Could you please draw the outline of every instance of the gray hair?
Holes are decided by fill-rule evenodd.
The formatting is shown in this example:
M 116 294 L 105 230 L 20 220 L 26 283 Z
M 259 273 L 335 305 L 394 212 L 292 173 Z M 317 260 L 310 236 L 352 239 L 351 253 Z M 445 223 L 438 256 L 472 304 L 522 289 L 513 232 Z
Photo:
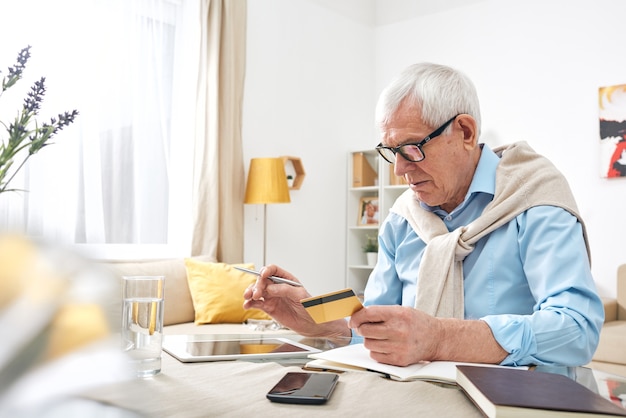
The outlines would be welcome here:
M 469 114 L 476 120 L 478 134 L 480 135 L 481 124 L 480 107 L 477 93 L 473 83 L 466 75 L 452 68 L 442 65 L 430 63 L 418 63 L 408 67 L 389 85 L 384 89 L 379 98 L 376 109 L 376 123 L 379 128 L 391 117 L 405 99 L 413 101 L 421 111 L 421 119 L 425 124 L 435 127 L 440 126 L 452 117 L 458 114 Z

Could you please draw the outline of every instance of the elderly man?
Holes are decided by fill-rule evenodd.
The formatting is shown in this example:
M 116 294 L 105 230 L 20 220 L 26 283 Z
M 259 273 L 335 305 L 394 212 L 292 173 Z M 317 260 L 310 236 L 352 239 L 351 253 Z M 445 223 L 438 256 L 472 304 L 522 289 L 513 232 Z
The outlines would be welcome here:
M 517 365 L 540 364 L 583 365 L 591 359 L 597 345 L 604 314 L 590 271 L 589 250 L 584 226 L 566 180 L 548 160 L 534 152 L 525 142 L 493 149 L 479 143 L 480 113 L 478 98 L 472 82 L 459 71 L 440 65 L 424 63 L 410 66 L 382 92 L 377 108 L 377 122 L 382 134 L 378 151 L 409 184 L 409 190 L 400 196 L 379 229 L 379 259 L 365 289 L 365 307 L 349 318 L 316 325 L 298 301 L 310 295 L 305 289 L 271 282 L 266 277 L 275 275 L 297 280 L 293 275 L 275 266 L 266 266 L 258 280 L 244 294 L 246 308 L 260 308 L 300 334 L 345 340 L 362 338 L 373 359 L 387 364 L 406 365 L 423 360 L 447 360 Z

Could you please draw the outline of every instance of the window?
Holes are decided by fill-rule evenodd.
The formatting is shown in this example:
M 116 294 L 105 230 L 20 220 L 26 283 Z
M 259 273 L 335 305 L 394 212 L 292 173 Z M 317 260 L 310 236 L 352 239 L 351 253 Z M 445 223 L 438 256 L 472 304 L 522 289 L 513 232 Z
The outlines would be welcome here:
M 194 18 L 197 7 L 194 1 L 153 0 L 22 0 L 11 6 L 18 9 L 0 17 L 0 36 L 4 41 L 0 61 L 2 77 L 21 49 L 31 44 L 31 58 L 19 83 L 0 98 L 0 120 L 8 121 L 19 107 L 27 90 L 41 75 L 46 77 L 47 92 L 38 119 L 44 121 L 60 112 L 77 109 L 80 113 L 75 122 L 55 137 L 54 144 L 32 157 L 12 185 L 29 192 L 0 194 L 0 228 L 17 229 L 31 235 L 69 244 L 78 244 L 104 257 L 128 256 L 129 247 L 134 256 L 140 256 L 142 246 L 154 256 L 161 247 L 164 254 L 184 254 L 189 241 L 190 185 L 195 99 L 193 77 L 184 71 L 195 66 L 193 54 L 198 24 Z M 5 139 L 5 132 L 0 130 L 0 138 Z

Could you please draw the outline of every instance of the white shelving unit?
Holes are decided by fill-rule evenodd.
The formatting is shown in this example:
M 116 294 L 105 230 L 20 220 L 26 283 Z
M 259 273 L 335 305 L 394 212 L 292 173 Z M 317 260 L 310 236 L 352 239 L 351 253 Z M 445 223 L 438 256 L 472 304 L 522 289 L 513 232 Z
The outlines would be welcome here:
M 364 151 L 356 151 L 348 153 L 347 210 L 347 230 L 346 243 L 347 247 L 346 286 L 355 290 L 358 296 L 362 294 L 373 267 L 367 265 L 366 255 L 361 248 L 367 242 L 367 236 L 377 236 L 380 223 L 385 218 L 394 202 L 407 188 L 406 184 L 393 184 L 401 182 L 393 174 L 392 165 L 383 160 L 378 154 L 376 150 L 368 150 Z M 362 198 L 370 198 L 378 200 L 379 223 L 371 225 L 359 225 Z M 355 174 L 354 155 L 362 155 L 372 169 L 375 174 L 373 181 L 365 181 L 363 186 L 354 187 Z

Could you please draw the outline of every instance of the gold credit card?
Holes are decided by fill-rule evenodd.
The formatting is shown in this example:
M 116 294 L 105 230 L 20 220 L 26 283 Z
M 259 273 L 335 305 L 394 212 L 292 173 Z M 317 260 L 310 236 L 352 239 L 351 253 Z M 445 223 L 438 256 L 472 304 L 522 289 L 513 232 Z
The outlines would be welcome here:
M 355 312 L 364 307 L 352 289 L 341 290 L 318 296 L 307 298 L 300 301 L 304 307 L 317 324 L 322 323 L 351 316 Z

